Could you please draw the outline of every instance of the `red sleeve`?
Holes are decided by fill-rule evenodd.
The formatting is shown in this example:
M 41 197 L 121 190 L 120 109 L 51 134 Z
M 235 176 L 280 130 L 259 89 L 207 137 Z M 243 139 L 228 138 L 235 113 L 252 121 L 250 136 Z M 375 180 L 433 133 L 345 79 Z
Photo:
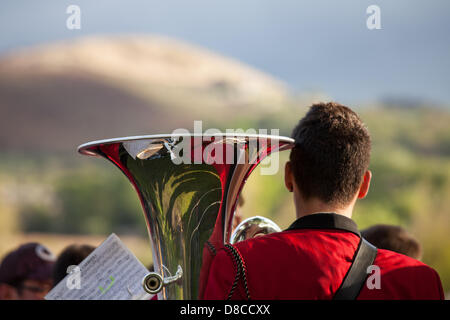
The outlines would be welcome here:
M 233 262 L 228 254 L 224 249 L 219 249 L 217 253 L 212 262 L 207 280 L 205 292 L 204 299 L 211 300 L 223 300 L 227 299 L 235 278 L 236 273 L 235 268 Z M 233 296 L 235 300 L 239 294 L 239 290 L 237 290 Z
M 445 297 L 442 285 L 439 274 L 433 269 L 431 270 L 433 270 L 436 281 L 438 292 L 439 290 L 439 300 L 445 300 Z
M 426 266 L 427 273 L 422 273 L 423 287 L 422 285 L 423 290 L 420 294 L 419 299 L 430 300 L 445 300 L 445 297 L 440 277 L 436 270 L 428 266 Z

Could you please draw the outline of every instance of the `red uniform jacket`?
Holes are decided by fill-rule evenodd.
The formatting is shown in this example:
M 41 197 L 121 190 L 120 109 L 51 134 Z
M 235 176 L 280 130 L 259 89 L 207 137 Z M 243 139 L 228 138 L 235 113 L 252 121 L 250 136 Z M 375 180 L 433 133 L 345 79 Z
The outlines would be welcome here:
M 323 213 L 305 216 L 297 220 L 285 231 L 239 242 L 235 245 L 244 261 L 249 294 L 252 299 L 332 299 L 347 273 L 360 240 L 360 234 L 353 220 L 338 214 Z M 421 262 L 404 255 L 386 250 L 379 249 L 373 265 L 378 266 L 380 271 L 380 289 L 370 289 L 365 283 L 357 299 L 445 299 L 439 276 L 436 271 Z M 204 299 L 227 299 L 235 280 L 236 268 L 232 255 L 228 249 L 220 248 L 212 260 L 204 295 Z M 231 299 L 244 299 L 248 298 L 241 278 L 232 295 Z

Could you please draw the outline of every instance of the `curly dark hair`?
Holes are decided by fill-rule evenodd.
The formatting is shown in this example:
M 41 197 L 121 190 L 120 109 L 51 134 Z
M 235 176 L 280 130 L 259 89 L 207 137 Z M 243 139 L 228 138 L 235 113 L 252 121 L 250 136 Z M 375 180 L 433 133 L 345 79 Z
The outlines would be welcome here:
M 392 225 L 378 224 L 361 231 L 361 235 L 367 240 L 378 248 L 389 250 L 406 255 L 415 259 L 420 259 L 422 255 L 422 245 L 410 234 L 403 228 L 399 226 Z
M 61 252 L 56 261 L 54 266 L 53 273 L 53 278 L 55 287 L 67 274 L 67 268 L 72 265 L 77 265 L 81 263 L 91 252 L 95 250 L 95 247 L 90 245 L 84 244 L 72 244 L 67 247 Z
M 371 140 L 368 130 L 356 113 L 346 106 L 334 102 L 314 104 L 293 130 L 292 137 L 295 141 L 295 145 L 290 154 L 290 160 L 295 181 L 305 199 L 315 197 L 327 203 L 337 205 L 347 205 L 353 198 L 359 189 L 365 172 L 369 168 L 371 145 Z

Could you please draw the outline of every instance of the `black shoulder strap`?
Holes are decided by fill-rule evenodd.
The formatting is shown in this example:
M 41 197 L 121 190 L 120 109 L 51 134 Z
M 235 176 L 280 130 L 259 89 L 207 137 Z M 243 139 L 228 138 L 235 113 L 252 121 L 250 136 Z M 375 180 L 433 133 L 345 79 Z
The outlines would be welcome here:
M 367 272 L 367 268 L 372 265 L 374 261 L 377 254 L 377 248 L 361 237 L 360 243 L 358 248 L 355 254 L 352 264 L 349 269 L 341 285 L 335 294 L 333 298 L 335 300 L 355 300 L 359 294 L 365 282 L 368 275 Z

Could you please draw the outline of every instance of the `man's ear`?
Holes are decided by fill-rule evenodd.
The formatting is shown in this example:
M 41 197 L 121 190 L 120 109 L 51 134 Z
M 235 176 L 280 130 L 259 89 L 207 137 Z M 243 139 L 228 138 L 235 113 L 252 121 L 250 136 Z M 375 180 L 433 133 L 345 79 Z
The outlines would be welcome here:
M 362 184 L 361 185 L 359 190 L 358 197 L 360 199 L 364 198 L 367 194 L 369 190 L 371 178 L 372 178 L 372 174 L 370 170 L 367 170 L 364 175 Z
M 0 300 L 15 300 L 19 299 L 18 292 L 17 294 L 17 289 L 9 285 L 4 283 L 0 283 Z
M 287 161 L 285 165 L 285 175 L 284 177 L 285 185 L 288 190 L 288 191 L 293 192 L 293 176 L 292 172 L 291 163 L 290 161 Z

